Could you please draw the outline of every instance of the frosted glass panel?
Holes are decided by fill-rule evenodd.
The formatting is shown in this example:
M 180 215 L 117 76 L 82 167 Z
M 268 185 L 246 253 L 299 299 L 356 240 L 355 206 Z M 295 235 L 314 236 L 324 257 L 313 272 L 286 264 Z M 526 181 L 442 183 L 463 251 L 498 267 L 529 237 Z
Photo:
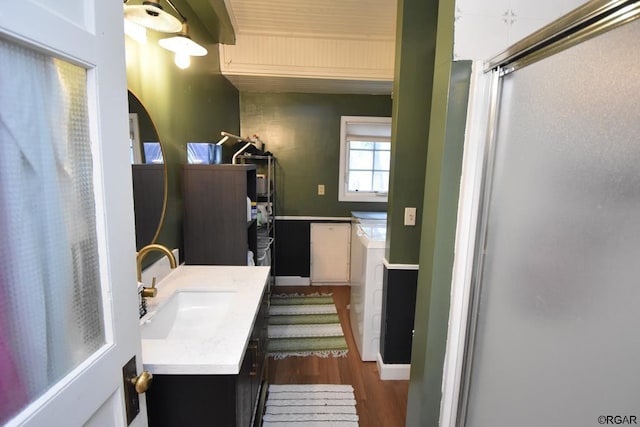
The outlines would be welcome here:
M 466 425 L 471 426 L 597 426 L 600 416 L 636 416 L 640 420 L 640 224 L 640 48 L 640 21 L 636 21 L 504 77 L 499 114 L 494 175 L 487 226 L 488 231 Z
M 105 343 L 98 262 L 93 185 L 93 166 L 90 142 L 86 86 L 86 70 L 0 39 L 0 207 L 0 353 L 0 425 L 5 422 L 67 374 Z

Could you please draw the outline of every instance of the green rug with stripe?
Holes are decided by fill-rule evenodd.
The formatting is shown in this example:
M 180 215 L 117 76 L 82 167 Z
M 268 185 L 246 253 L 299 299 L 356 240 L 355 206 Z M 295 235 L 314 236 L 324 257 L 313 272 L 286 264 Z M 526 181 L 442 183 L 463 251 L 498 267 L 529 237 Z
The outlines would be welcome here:
M 293 356 L 345 357 L 348 349 L 333 299 L 331 295 L 295 295 L 272 295 L 269 316 L 269 340 L 268 351 L 270 356 L 278 359 Z

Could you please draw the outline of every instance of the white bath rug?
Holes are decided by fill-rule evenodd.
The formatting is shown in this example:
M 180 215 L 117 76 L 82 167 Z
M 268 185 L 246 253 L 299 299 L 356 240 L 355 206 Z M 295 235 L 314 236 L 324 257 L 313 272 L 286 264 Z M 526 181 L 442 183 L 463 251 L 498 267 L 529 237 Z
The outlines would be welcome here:
M 297 426 L 314 427 L 358 427 L 358 419 L 355 396 L 351 385 L 319 384 L 299 385 L 270 385 L 263 420 L 263 427 L 293 427 Z

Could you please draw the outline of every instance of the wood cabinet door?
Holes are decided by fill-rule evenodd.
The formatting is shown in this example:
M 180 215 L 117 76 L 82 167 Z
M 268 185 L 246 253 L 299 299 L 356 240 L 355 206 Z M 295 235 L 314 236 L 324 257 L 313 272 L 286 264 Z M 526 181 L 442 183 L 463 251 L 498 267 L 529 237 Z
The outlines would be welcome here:
M 252 418 L 254 405 L 252 379 L 251 375 L 256 353 L 249 348 L 247 348 L 240 372 L 237 377 L 236 384 L 236 426 L 239 427 L 250 426 Z

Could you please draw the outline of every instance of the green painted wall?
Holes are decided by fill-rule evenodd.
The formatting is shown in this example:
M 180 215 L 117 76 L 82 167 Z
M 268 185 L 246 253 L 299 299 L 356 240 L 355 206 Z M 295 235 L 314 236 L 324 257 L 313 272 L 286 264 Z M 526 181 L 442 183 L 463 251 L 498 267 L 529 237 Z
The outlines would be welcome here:
M 154 124 L 146 110 L 139 100 L 135 97 L 131 91 L 128 91 L 128 97 L 129 113 L 137 113 L 138 115 L 139 136 L 141 144 L 145 142 L 157 142 L 158 140 L 157 132 Z
M 386 203 L 359 203 L 338 201 L 340 126 L 341 116 L 390 116 L 392 105 L 390 96 L 275 93 L 244 93 L 240 94 L 240 116 L 242 136 L 258 135 L 268 150 L 277 157 L 277 215 L 303 216 L 348 217 L 353 210 L 386 211 Z M 318 184 L 325 184 L 325 195 L 320 197 L 317 193 Z
M 173 62 L 173 54 L 157 45 L 158 34 L 150 31 L 146 45 L 140 45 L 126 36 L 127 74 L 128 88 L 134 93 L 146 108 L 155 124 L 165 155 L 165 160 L 168 170 L 168 199 L 167 212 L 158 242 L 174 248 L 182 246 L 182 208 L 181 167 L 186 161 L 186 141 L 219 141 L 221 129 L 237 134 L 240 126 L 239 101 L 239 92 L 219 73 L 211 70 L 219 70 L 217 44 L 206 45 L 209 51 L 208 56 L 192 58 L 191 66 L 184 70 L 177 68 Z M 196 20 L 187 15 L 190 23 L 190 35 L 196 40 L 206 39 L 201 28 Z
M 438 35 L 431 121 L 424 199 L 424 211 L 420 250 L 420 267 L 416 300 L 415 330 L 413 343 L 406 426 L 437 426 L 439 421 L 444 358 L 448 325 L 452 272 L 460 180 L 462 168 L 464 137 L 471 70 L 471 61 L 451 62 L 453 45 L 454 0 L 440 1 L 438 13 Z
M 422 217 L 423 193 L 430 121 L 432 87 L 434 71 L 438 0 L 398 0 L 395 71 L 394 75 L 392 145 L 386 257 L 390 263 L 413 264 L 418 263 Z M 416 226 L 404 226 L 404 207 L 418 207 Z

